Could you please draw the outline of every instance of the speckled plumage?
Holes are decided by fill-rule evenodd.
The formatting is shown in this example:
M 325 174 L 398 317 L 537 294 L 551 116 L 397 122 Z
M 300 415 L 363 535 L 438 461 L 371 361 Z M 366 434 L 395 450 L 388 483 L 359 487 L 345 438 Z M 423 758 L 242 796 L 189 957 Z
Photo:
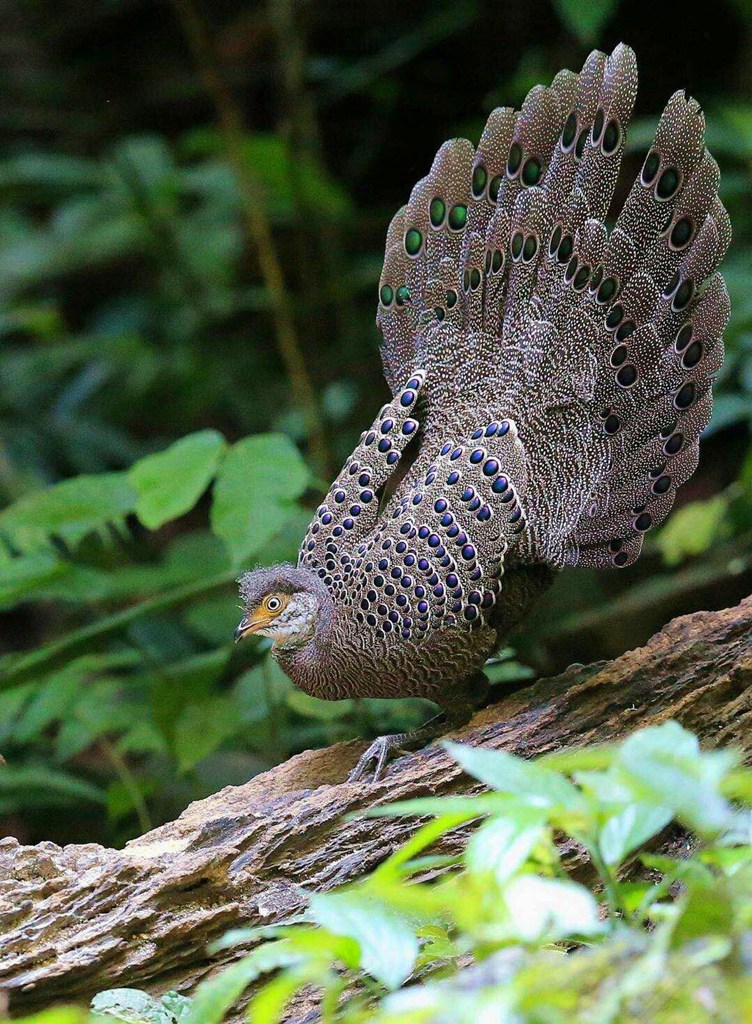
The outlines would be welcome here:
M 302 689 L 321 697 L 426 695 L 451 710 L 470 703 L 479 668 L 559 569 L 577 564 L 627 566 L 638 557 L 645 531 L 666 517 L 678 488 L 696 468 L 699 436 L 710 415 L 712 377 L 721 365 L 728 301 L 723 279 L 715 271 L 730 241 L 730 223 L 717 195 L 718 169 L 704 146 L 704 120 L 697 103 L 678 92 L 669 101 L 642 169 L 610 233 L 603 222 L 611 204 L 637 85 L 636 57 L 621 45 L 609 56 L 593 52 L 579 75 L 561 71 L 549 88 L 533 88 L 519 113 L 505 108 L 492 112 L 476 151 L 468 140 L 447 141 L 388 229 L 377 321 L 383 334 L 382 358 L 393 397 L 363 436 L 320 506 L 304 539 L 297 568 L 278 567 L 242 578 L 247 608 L 272 587 L 309 590 L 317 596 L 321 614 L 312 640 L 275 650 L 281 665 Z

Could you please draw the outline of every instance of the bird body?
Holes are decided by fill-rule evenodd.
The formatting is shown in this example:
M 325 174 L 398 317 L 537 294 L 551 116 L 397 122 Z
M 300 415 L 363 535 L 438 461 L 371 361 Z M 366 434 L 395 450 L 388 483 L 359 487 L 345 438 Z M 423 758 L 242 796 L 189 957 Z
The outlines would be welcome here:
M 679 92 L 670 99 L 658 126 L 653 146 L 611 231 L 606 228 L 638 80 L 634 53 L 622 44 L 609 57 L 593 52 L 579 75 L 561 71 L 549 88 L 533 88 L 519 113 L 502 107 L 492 112 L 477 149 L 464 139 L 447 142 L 389 227 L 377 309 L 385 375 L 393 395 L 349 457 L 307 530 L 296 566 L 277 566 L 245 574 L 239 582 L 247 613 L 237 632 L 272 635 L 276 659 L 299 687 L 321 698 L 425 696 L 444 707 L 451 723 L 465 718 L 482 688 L 481 666 L 559 571 L 569 565 L 628 567 L 638 557 L 645 532 L 667 516 L 678 488 L 697 467 L 699 434 L 710 418 L 712 378 L 721 365 L 729 299 L 717 267 L 731 239 L 727 215 L 717 195 L 718 168 L 704 146 L 704 121 L 699 106 Z

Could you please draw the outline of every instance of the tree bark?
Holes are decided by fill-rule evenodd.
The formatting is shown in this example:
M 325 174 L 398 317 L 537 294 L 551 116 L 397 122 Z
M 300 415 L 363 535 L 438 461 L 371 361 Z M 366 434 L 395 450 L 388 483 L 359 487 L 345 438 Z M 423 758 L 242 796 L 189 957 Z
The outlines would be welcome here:
M 174 987 L 185 992 L 238 954 L 231 951 L 210 957 L 205 946 L 231 927 L 282 923 L 305 907 L 305 890 L 321 891 L 362 877 L 400 845 L 416 827 L 415 819 L 359 819 L 351 816 L 379 804 L 412 797 L 470 791 L 474 786 L 438 744 L 395 761 L 378 785 L 345 781 L 364 745 L 347 743 L 300 754 L 240 787 L 229 787 L 188 807 L 181 816 L 116 850 L 89 844 L 61 848 L 49 842 L 26 848 L 11 838 L 0 841 L 0 993 L 7 993 L 12 1013 L 28 1012 L 61 1001 L 87 1001 L 95 992 L 112 987 L 141 987 L 155 993 Z M 736 745 L 748 761 L 752 752 L 752 597 L 734 608 L 676 618 L 644 646 L 607 663 L 578 666 L 513 693 L 479 712 L 454 738 L 531 757 L 562 748 L 613 740 L 635 729 L 674 718 L 699 735 L 706 747 Z

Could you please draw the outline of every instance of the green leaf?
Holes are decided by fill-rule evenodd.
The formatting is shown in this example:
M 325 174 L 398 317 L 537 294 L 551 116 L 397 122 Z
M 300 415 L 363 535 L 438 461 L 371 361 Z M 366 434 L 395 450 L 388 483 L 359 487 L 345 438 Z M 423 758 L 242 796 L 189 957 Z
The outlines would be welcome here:
M 456 796 L 422 797 L 367 808 L 363 812 L 354 812 L 353 817 L 394 817 L 418 815 L 461 815 L 467 820 L 493 813 L 503 813 L 510 801 L 506 796 L 494 793 L 484 793 L 470 796 Z
M 30 493 L 0 513 L 0 533 L 6 533 L 14 545 L 24 551 L 32 551 L 46 546 L 50 537 L 59 537 L 73 546 L 89 533 L 104 526 L 109 522 L 120 523 L 135 508 L 136 494 L 124 473 L 104 473 L 97 475 L 74 477 L 48 488 Z
M 561 21 L 579 41 L 586 45 L 590 45 L 597 41 L 600 32 L 615 12 L 618 6 L 619 0 L 575 0 L 555 0 L 555 6 Z
M 533 850 L 546 836 L 546 823 L 545 814 L 533 808 L 521 807 L 508 816 L 494 818 L 484 823 L 473 835 L 466 850 L 466 864 L 470 872 L 493 874 L 498 882 L 503 883 L 520 869 L 526 862 Z
M 713 834 L 732 824 L 732 811 L 722 795 L 722 782 L 738 761 L 734 753 L 717 751 L 702 752 L 696 737 L 675 722 L 670 721 L 661 725 L 638 731 L 626 739 L 618 751 L 614 766 L 618 774 L 629 781 L 641 801 L 651 800 L 662 808 L 671 810 L 682 823 L 703 834 Z
M 328 966 L 315 960 L 283 972 L 272 980 L 266 983 L 253 1000 L 249 1008 L 248 1020 L 256 1024 L 280 1024 L 285 1009 L 296 992 L 310 984 L 324 981 L 329 977 L 337 984 L 337 976 L 328 970 Z
M 165 523 L 186 513 L 193 507 L 213 478 L 225 447 L 225 440 L 216 430 L 205 430 L 184 437 L 162 452 L 147 457 L 132 465 L 127 477 L 137 493 L 136 515 L 148 529 L 157 529 Z
M 670 566 L 678 565 L 687 557 L 702 553 L 724 533 L 727 524 L 728 500 L 724 495 L 717 495 L 706 500 L 693 502 L 674 512 L 671 517 L 656 536 L 655 541 L 662 554 L 665 563 Z
M 628 805 L 621 811 L 608 817 L 601 829 L 598 841 L 601 855 L 607 865 L 618 865 L 631 853 L 667 826 L 673 817 L 673 811 L 663 807 L 635 802 Z
M 17 604 L 33 600 L 40 595 L 34 592 L 41 590 L 58 579 L 66 577 L 66 566 L 50 551 L 36 551 L 31 553 L 10 559 L 2 564 L 2 571 L 0 575 L 0 608 L 5 609 L 13 607 Z
M 558 806 L 570 810 L 581 810 L 585 807 L 582 795 L 565 777 L 535 762 L 529 762 L 506 752 L 481 748 L 445 741 L 444 745 L 450 754 L 463 768 L 466 772 L 492 788 L 524 798 L 536 806 L 550 808 Z
M 309 473 L 297 449 L 284 434 L 266 434 L 248 438 L 237 443 L 228 451 L 221 466 L 215 487 L 211 516 L 212 528 L 225 543 L 237 564 L 257 552 L 282 528 L 286 519 L 296 512 L 295 500 L 301 496 L 309 482 Z
M 79 662 L 74 661 L 62 670 L 47 677 L 35 696 L 29 703 L 14 730 L 13 739 L 20 743 L 27 743 L 38 737 L 47 726 L 63 718 L 68 712 L 75 700 L 88 669 Z
M 126 988 L 118 988 L 104 991 L 95 995 L 91 1002 L 91 1009 L 94 1014 L 113 1018 L 126 1024 L 156 1024 L 159 1020 L 159 1005 L 156 999 L 142 990 Z
M 513 934 L 520 940 L 526 942 L 555 941 L 580 936 L 595 935 L 603 931 L 603 924 L 599 919 L 597 902 L 585 887 L 573 882 L 544 878 L 528 874 L 513 878 L 504 889 L 504 899 L 509 915 Z
M 31 1016 L 26 1016 L 17 1019 L 17 1024 L 91 1024 L 91 1016 L 83 1009 L 76 1007 L 57 1006 L 40 1012 Z
M 189 770 L 214 751 L 228 738 L 238 733 L 242 726 L 235 701 L 225 696 L 216 696 L 199 703 L 190 704 L 182 710 L 175 726 L 174 743 L 175 752 L 180 770 L 184 772 Z
M 29 765 L 23 766 L 7 765 L 0 770 L 0 812 L 15 810 L 22 806 L 26 810 L 32 807 L 41 807 L 64 806 L 81 802 L 106 804 L 106 796 L 102 789 L 92 784 L 60 771 L 51 769 L 41 765 Z
M 368 895 L 351 891 L 309 895 L 310 915 L 317 923 L 335 934 L 354 939 L 360 946 L 360 967 L 389 989 L 399 988 L 410 976 L 415 966 L 419 946 L 413 927 L 389 907 Z
M 184 1020 L 185 1024 L 220 1024 L 226 1013 L 238 1000 L 247 986 L 261 975 L 278 968 L 292 965 L 300 962 L 300 954 L 291 950 L 288 942 L 285 939 L 263 945 L 241 960 L 224 969 L 217 975 L 201 983 L 196 990 L 190 1009 Z
M 142 990 L 127 988 L 118 988 L 100 992 L 93 997 L 91 1003 L 91 1012 L 98 1016 L 109 1017 L 127 1024 L 178 1024 L 186 1017 L 191 1000 L 174 992 L 167 992 L 158 1000 Z

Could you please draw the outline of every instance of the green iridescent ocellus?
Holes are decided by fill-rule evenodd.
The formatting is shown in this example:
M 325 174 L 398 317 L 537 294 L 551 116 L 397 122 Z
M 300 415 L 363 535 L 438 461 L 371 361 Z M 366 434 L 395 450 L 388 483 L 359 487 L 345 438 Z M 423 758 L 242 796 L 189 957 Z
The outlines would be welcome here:
M 492 112 L 477 148 L 463 138 L 446 142 L 389 227 L 377 309 L 385 374 L 393 395 L 347 461 L 309 526 L 296 566 L 279 565 L 246 573 L 239 582 L 246 612 L 236 634 L 258 633 L 272 638 L 274 657 L 299 687 L 321 698 L 421 696 L 437 702 L 445 719 L 408 736 L 383 737 L 370 747 L 352 775 L 357 778 L 375 761 L 377 776 L 394 746 L 414 745 L 466 720 L 485 690 L 482 666 L 559 570 L 569 565 L 627 567 L 639 556 L 644 534 L 668 515 L 677 489 L 697 468 L 699 435 L 711 416 L 711 383 L 721 364 L 729 303 L 723 278 L 715 271 L 731 240 L 728 217 L 717 195 L 719 169 L 704 145 L 704 117 L 696 102 L 676 92 L 665 108 L 644 165 L 610 231 L 605 224 L 614 193 L 637 84 L 636 56 L 622 44 L 609 56 L 592 52 L 579 75 L 563 70 L 548 88 L 534 87 L 519 112 L 503 107 Z

